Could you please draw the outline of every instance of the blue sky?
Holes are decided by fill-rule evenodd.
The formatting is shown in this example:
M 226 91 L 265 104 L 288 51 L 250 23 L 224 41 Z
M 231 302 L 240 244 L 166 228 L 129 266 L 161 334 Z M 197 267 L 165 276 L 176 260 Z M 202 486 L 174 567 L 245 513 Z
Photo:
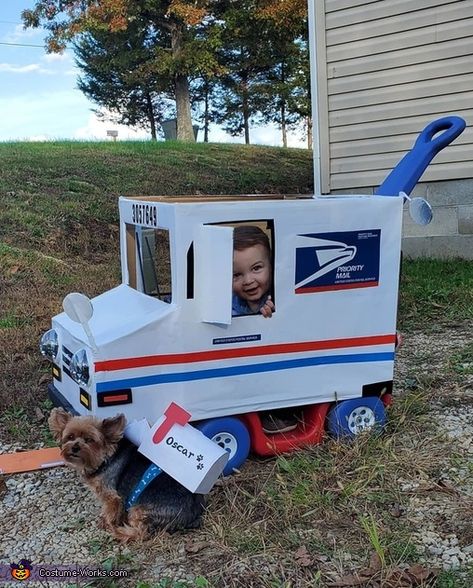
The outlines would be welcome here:
M 47 54 L 44 49 L 44 31 L 31 29 L 23 30 L 20 16 L 23 9 L 34 7 L 34 0 L 0 0 L 0 141 L 15 140 L 92 139 L 106 138 L 106 130 L 119 130 L 119 139 L 145 138 L 149 135 L 145 131 L 121 127 L 113 123 L 99 121 L 92 111 L 94 106 L 76 87 L 79 71 L 75 68 L 73 50 L 66 50 L 63 55 Z M 280 132 L 270 127 L 258 127 L 251 130 L 251 143 L 280 145 Z M 243 142 L 242 138 L 232 138 L 216 126 L 210 132 L 210 141 Z M 297 133 L 289 137 L 289 146 L 305 146 L 304 142 Z

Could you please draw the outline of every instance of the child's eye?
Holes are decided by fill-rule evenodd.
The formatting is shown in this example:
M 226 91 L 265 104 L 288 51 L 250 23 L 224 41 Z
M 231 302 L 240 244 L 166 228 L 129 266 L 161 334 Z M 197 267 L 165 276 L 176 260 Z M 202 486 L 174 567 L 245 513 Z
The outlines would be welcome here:
M 236 279 L 240 277 L 242 275 L 239 273 L 234 273 L 233 275 L 233 279 Z
M 260 271 L 263 267 L 263 266 L 259 264 L 253 267 L 254 272 L 255 271 Z

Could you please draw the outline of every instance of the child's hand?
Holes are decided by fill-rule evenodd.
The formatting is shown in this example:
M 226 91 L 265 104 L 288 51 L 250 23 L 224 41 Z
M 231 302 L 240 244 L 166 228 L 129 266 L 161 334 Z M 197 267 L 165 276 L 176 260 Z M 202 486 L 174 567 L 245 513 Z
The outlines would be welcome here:
M 271 299 L 271 295 L 270 297 L 269 295 L 264 305 L 261 307 L 260 312 L 265 318 L 269 318 L 272 317 L 273 311 L 275 310 L 275 306 Z

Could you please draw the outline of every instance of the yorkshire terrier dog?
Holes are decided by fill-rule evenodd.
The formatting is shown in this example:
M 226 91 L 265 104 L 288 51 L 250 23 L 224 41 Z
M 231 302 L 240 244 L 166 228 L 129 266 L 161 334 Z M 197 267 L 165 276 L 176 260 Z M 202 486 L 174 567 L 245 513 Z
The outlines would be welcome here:
M 95 492 L 102 504 L 101 521 L 104 528 L 120 541 L 145 540 L 158 530 L 163 529 L 171 532 L 181 529 L 199 527 L 204 506 L 204 498 L 200 495 L 191 493 L 171 477 L 162 472 L 147 486 L 134 503 L 127 511 L 126 502 L 151 463 L 146 457 L 138 452 L 136 446 L 123 437 L 126 422 L 123 414 L 102 420 L 89 416 L 74 417 L 61 408 L 54 408 L 47 422 L 55 439 L 60 445 L 65 463 L 80 472 L 85 483 Z

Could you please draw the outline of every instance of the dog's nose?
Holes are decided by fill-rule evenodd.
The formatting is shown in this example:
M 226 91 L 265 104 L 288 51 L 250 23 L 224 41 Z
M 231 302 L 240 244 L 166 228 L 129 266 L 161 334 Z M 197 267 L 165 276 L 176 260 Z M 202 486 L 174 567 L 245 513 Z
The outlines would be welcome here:
M 73 445 L 71 449 L 72 453 L 76 454 L 80 451 L 80 447 L 77 443 Z

